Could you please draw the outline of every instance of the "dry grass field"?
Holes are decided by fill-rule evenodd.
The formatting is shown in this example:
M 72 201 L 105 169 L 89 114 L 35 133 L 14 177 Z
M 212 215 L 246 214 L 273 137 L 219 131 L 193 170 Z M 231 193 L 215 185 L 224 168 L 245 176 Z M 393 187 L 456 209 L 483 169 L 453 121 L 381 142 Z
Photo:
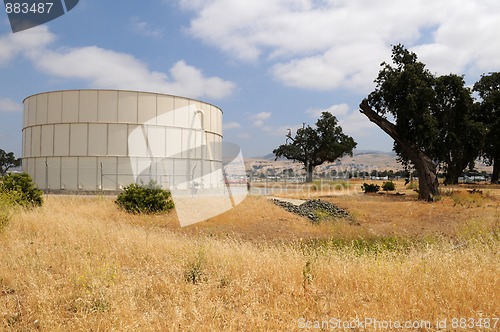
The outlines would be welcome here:
M 175 213 L 157 216 L 131 215 L 117 209 L 112 197 L 48 196 L 42 208 L 16 213 L 0 234 L 0 331 L 294 331 L 320 324 L 318 330 L 345 330 L 336 319 L 346 323 L 359 321 L 367 323 L 348 330 L 394 330 L 384 325 L 369 324 L 369 318 L 384 322 L 413 322 L 413 327 L 401 330 L 439 331 L 434 322 L 447 318 L 445 330 L 460 330 L 452 327 L 453 318 L 468 318 L 467 324 L 475 323 L 469 330 L 499 330 L 500 326 L 494 319 L 500 317 L 500 188 L 486 187 L 481 195 L 469 193 L 461 186 L 447 193 L 436 203 L 417 202 L 411 190 L 400 191 L 406 195 L 384 194 L 365 195 L 354 189 L 349 191 L 316 189 L 313 196 L 334 203 L 347 210 L 359 225 L 352 225 L 342 220 L 326 220 L 317 225 L 289 213 L 260 196 L 250 196 L 234 209 L 205 222 L 182 228 L 178 224 Z M 486 329 L 486 319 L 490 319 L 491 327 Z

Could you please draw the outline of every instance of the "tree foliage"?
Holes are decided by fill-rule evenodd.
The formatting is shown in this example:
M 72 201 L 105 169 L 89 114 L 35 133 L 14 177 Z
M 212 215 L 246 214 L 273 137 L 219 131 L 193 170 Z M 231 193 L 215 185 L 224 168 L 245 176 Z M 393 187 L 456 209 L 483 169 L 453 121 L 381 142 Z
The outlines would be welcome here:
M 419 174 L 419 199 L 432 201 L 434 196 L 438 194 L 438 182 L 436 172 L 436 165 L 428 155 L 432 149 L 434 139 L 438 134 L 438 128 L 437 119 L 432 116 L 433 103 L 435 94 L 433 89 L 434 77 L 417 58 L 415 54 L 407 50 L 401 45 L 393 46 L 392 57 L 393 64 L 382 63 L 382 67 L 376 80 L 376 89 L 360 105 L 361 112 L 391 137 L 394 141 L 394 150 L 405 164 L 413 164 Z M 388 115 L 394 118 L 395 124 L 388 120 Z
M 464 78 L 453 74 L 436 77 L 434 88 L 436 93 L 435 97 L 436 101 L 432 112 L 437 121 L 437 135 L 434 139 L 431 150 L 429 153 L 432 159 L 439 161 L 444 166 L 445 174 L 445 184 L 458 183 L 458 178 L 467 166 L 475 161 L 479 157 L 484 141 L 484 126 L 477 119 L 477 114 L 478 109 L 474 104 L 471 90 L 465 86 Z
M 41 206 L 43 202 L 43 193 L 36 185 L 33 181 L 29 174 L 25 173 L 21 173 L 19 174 L 8 174 L 0 180 L 0 192 L 9 193 L 12 195 L 14 203 L 20 206 L 26 207 L 30 207 Z
M 364 183 L 363 184 L 361 187 L 364 193 L 375 193 L 379 191 L 380 190 L 380 186 L 376 184 L 370 183 L 372 184 Z
M 393 64 L 384 63 L 375 82 L 378 88 L 369 95 L 368 101 L 370 105 L 377 113 L 385 118 L 389 115 L 394 118 L 396 129 L 401 139 L 412 143 L 414 147 L 427 154 L 431 146 L 428 140 L 437 137 L 437 121 L 432 115 L 432 105 L 435 94 L 433 89 L 434 77 L 417 58 L 416 54 L 408 51 L 401 44 L 393 47 L 392 56 Z M 395 150 L 404 161 L 410 161 L 399 141 L 395 141 Z
M 12 152 L 7 153 L 7 152 L 1 149 L 0 150 L 0 176 L 4 176 L 10 168 L 20 166 L 21 164 L 21 159 L 19 158 L 15 158 L 14 153 Z
M 317 121 L 314 128 L 308 125 L 297 130 L 295 137 L 292 137 L 291 132 L 287 135 L 287 142 L 272 151 L 277 158 L 282 157 L 299 161 L 303 163 L 307 173 L 306 182 L 312 182 L 312 174 L 315 167 L 326 162 L 332 162 L 346 155 L 352 155 L 353 150 L 357 144 L 353 138 L 343 133 L 341 126 L 339 126 L 335 116 L 328 112 L 323 112 L 321 116 Z
M 134 183 L 126 187 L 123 192 L 118 195 L 116 202 L 116 204 L 128 212 L 133 213 L 144 213 L 149 214 L 166 212 L 174 208 L 174 203 L 172 200 L 170 191 L 164 190 L 157 185 L 154 181 L 150 181 L 147 185 L 142 184 L 140 185 Z
M 478 112 L 477 116 L 478 120 L 482 122 L 486 128 L 485 133 L 484 145 L 482 151 L 483 157 L 491 164 L 493 164 L 493 172 L 491 182 L 496 184 L 499 180 L 500 170 L 500 72 L 494 72 L 482 76 L 479 81 L 474 84 L 473 90 L 479 93 L 481 101 L 478 105 Z
M 393 191 L 395 190 L 395 186 L 394 182 L 390 181 L 385 181 L 387 182 L 383 182 L 382 187 L 383 190 L 386 191 Z
M 376 81 L 377 87 L 360 106 L 362 113 L 394 139 L 394 149 L 403 165 L 415 167 L 420 178 L 419 185 L 419 199 L 432 200 L 438 190 L 437 169 L 438 164 L 443 165 L 446 173 L 446 183 L 456 183 L 463 170 L 479 156 L 483 142 L 484 126 L 478 121 L 471 90 L 465 86 L 464 78 L 453 74 L 435 77 L 417 58 L 416 54 L 409 51 L 402 45 L 395 45 L 392 52 L 392 64 L 383 63 Z M 388 118 L 393 118 L 395 122 L 390 122 Z

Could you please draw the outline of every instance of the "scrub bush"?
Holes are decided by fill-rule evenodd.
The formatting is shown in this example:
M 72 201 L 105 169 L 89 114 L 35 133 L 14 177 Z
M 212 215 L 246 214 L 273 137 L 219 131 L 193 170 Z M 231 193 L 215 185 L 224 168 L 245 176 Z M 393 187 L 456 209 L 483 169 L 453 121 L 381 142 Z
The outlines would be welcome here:
M 166 212 L 174 208 L 174 204 L 172 200 L 170 191 L 161 189 L 154 181 L 150 181 L 147 185 L 142 184 L 140 185 L 134 183 L 124 188 L 124 192 L 120 193 L 117 198 L 116 203 L 121 208 L 131 213 L 144 213 L 149 214 Z
M 375 184 L 370 184 L 364 183 L 361 187 L 362 190 L 366 193 L 375 193 L 379 191 L 380 190 L 380 186 Z
M 16 204 L 14 202 L 15 194 L 10 192 L 0 192 L 0 233 L 2 233 L 9 223 L 11 218 L 14 213 L 16 208 Z
M 395 190 L 395 186 L 394 182 L 390 181 L 389 181 L 382 183 L 382 189 L 385 191 L 393 191 Z
M 41 206 L 43 203 L 43 192 L 36 185 L 33 181 L 29 174 L 25 173 L 11 173 L 1 178 L 0 183 L 0 192 L 7 193 L 11 195 L 13 202 L 17 205 L 24 207 L 32 207 Z

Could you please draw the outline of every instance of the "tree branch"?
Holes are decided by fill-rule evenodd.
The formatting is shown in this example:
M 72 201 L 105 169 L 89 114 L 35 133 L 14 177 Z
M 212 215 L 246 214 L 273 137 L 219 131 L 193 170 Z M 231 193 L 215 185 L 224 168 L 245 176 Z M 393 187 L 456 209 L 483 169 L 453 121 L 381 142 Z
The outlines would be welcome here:
M 385 132 L 399 144 L 403 146 L 406 145 L 398 133 L 395 125 L 384 118 L 374 111 L 372 109 L 369 105 L 367 99 L 363 99 L 363 100 L 359 106 L 360 108 L 360 112 L 366 116 L 367 116 L 370 121 L 374 123 L 379 127 Z

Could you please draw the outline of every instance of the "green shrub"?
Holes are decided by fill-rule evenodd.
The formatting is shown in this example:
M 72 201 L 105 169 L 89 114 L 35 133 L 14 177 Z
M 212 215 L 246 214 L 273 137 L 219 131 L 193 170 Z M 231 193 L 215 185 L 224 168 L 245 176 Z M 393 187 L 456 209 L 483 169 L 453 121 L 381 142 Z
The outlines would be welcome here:
M 0 192 L 0 233 L 2 233 L 4 229 L 8 226 L 9 222 L 17 207 L 17 204 L 15 203 L 16 193 L 12 192 Z
M 385 191 L 394 191 L 395 189 L 395 184 L 391 181 L 387 181 L 383 183 L 382 188 Z
M 10 173 L 2 178 L 0 181 L 0 192 L 11 193 L 13 201 L 18 205 L 24 207 L 30 207 L 41 206 L 43 202 L 43 193 L 36 185 L 31 178 L 29 174 L 25 173 L 16 174 L 14 173 Z
M 119 194 L 115 203 L 128 212 L 135 213 L 159 213 L 166 212 L 174 208 L 174 204 L 172 200 L 170 191 L 161 189 L 154 181 L 150 181 L 147 185 L 142 184 L 140 185 L 134 183 L 126 187 L 123 192 Z
M 366 193 L 375 193 L 379 191 L 380 190 L 380 186 L 375 184 L 370 184 L 364 183 L 361 187 L 362 190 Z

